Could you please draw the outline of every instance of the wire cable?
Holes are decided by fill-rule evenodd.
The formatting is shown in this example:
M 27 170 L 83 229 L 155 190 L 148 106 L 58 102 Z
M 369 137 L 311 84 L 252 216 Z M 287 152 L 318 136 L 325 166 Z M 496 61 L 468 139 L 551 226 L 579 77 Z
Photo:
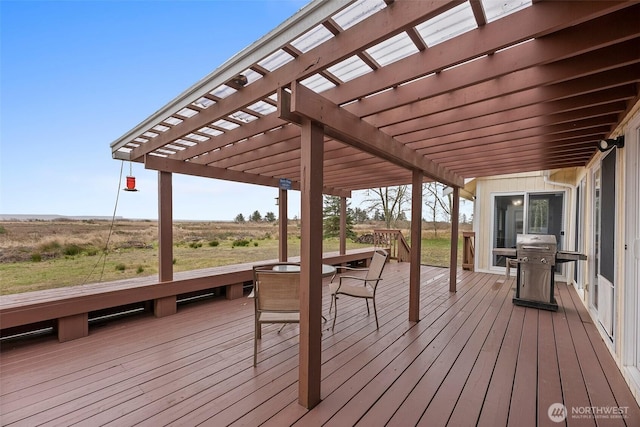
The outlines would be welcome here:
M 115 203 L 108 235 L 103 251 L 96 263 L 82 284 L 86 284 L 98 265 L 102 259 L 103 263 L 101 273 L 99 278 L 98 283 L 102 281 L 102 278 L 104 273 L 110 240 L 113 232 L 118 204 L 119 200 L 120 190 L 122 183 L 123 169 L 124 165 L 124 161 L 122 161 L 120 171 L 117 190 Z

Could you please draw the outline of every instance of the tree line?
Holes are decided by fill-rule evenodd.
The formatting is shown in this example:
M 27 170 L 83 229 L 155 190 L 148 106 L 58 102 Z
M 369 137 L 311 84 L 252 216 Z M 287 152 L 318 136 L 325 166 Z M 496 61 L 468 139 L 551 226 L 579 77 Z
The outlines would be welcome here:
M 270 211 L 265 214 L 264 218 L 258 210 L 249 215 L 248 222 L 268 222 L 272 223 L 278 221 L 274 213 Z M 242 213 L 239 213 L 234 219 L 234 223 L 246 223 L 247 221 Z
M 347 237 L 352 238 L 356 236 L 353 230 L 354 224 L 366 223 L 368 221 L 382 221 L 388 229 L 393 228 L 398 222 L 407 220 L 407 213 L 410 209 L 411 203 L 411 186 L 406 185 L 402 186 L 374 188 L 367 191 L 368 197 L 363 203 L 363 208 L 359 207 L 352 209 L 347 201 Z M 435 182 L 424 183 L 422 188 L 423 198 L 425 207 L 423 219 L 433 224 L 435 230 L 437 222 L 450 222 L 453 205 L 452 193 L 445 191 L 446 185 Z M 325 237 L 333 237 L 339 235 L 340 225 L 340 196 L 324 196 L 323 210 L 324 232 Z M 248 218 L 248 222 L 276 222 L 277 218 L 273 212 L 267 212 L 263 217 L 260 212 L 256 210 Z M 247 220 L 241 212 L 235 217 L 234 222 L 244 224 Z M 463 223 L 471 222 L 473 218 L 467 218 L 466 214 L 462 214 L 459 220 Z

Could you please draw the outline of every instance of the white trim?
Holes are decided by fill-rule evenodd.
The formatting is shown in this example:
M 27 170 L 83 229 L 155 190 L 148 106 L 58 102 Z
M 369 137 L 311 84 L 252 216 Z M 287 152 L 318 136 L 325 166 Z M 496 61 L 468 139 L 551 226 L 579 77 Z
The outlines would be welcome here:
M 631 385 L 635 385 L 636 393 L 640 396 L 640 342 L 638 326 L 640 322 L 640 292 L 636 285 L 640 279 L 640 271 L 635 251 L 640 249 L 640 244 L 636 244 L 636 239 L 640 234 L 640 221 L 638 209 L 640 205 L 640 195 L 637 194 L 640 187 L 640 172 L 638 171 L 640 158 L 640 113 L 629 123 L 625 137 L 626 172 L 625 213 L 625 242 L 624 270 L 625 284 L 623 289 L 622 314 L 622 351 L 621 356 L 623 368 L 628 375 Z
M 599 171 L 601 180 L 601 164 L 599 160 L 590 171 L 588 175 L 591 203 L 591 220 L 589 226 L 591 227 L 590 240 L 590 251 L 587 255 L 589 276 L 587 281 L 590 285 L 589 290 L 589 300 L 587 304 L 593 318 L 597 320 L 597 300 L 594 305 L 595 294 L 594 289 L 597 285 L 598 287 L 596 274 L 597 266 L 599 269 L 598 260 L 595 253 L 596 243 L 596 234 L 599 235 L 600 231 L 595 228 L 600 226 L 596 222 L 596 218 L 600 218 L 596 214 L 596 175 Z
M 584 253 L 584 250 L 586 246 L 586 241 L 585 237 L 586 231 L 587 191 L 587 176 L 584 176 L 576 187 L 579 191 L 580 197 L 576 204 L 576 218 L 579 217 L 580 219 L 579 223 L 574 224 L 574 228 L 578 242 L 577 243 L 576 251 Z M 587 278 L 587 269 L 586 262 L 578 261 L 574 267 L 577 271 L 577 283 L 574 279 L 576 289 L 582 291 L 581 297 L 584 302 L 584 292 L 585 284 L 588 283 Z M 577 197 L 577 191 L 574 196 Z

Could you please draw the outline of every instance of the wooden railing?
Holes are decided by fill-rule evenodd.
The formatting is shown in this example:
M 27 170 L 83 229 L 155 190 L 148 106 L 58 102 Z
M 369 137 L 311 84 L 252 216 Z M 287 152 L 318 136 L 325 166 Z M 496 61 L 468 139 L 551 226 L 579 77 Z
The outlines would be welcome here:
M 395 259 L 399 262 L 408 262 L 410 259 L 410 247 L 400 230 L 390 229 L 379 229 L 373 231 L 374 237 L 374 247 L 388 247 L 390 250 L 390 258 Z
M 111 314 L 134 309 L 152 310 L 157 317 L 162 317 L 176 312 L 178 301 L 203 293 L 210 293 L 212 289 L 225 288 L 224 294 L 228 300 L 243 297 L 245 284 L 251 285 L 253 278 L 253 265 L 276 262 L 276 260 L 267 260 L 259 262 L 229 265 L 175 273 L 174 280 L 167 282 L 159 282 L 156 276 L 152 276 L 38 291 L 22 294 L 4 295 L 0 301 L 0 338 L 45 329 L 53 328 L 57 333 L 60 343 L 89 335 L 89 323 L 107 311 Z M 323 254 L 323 262 L 332 265 L 344 265 L 348 263 L 367 263 L 373 255 L 374 248 L 351 249 L 345 254 L 331 252 Z M 300 257 L 293 257 L 289 260 L 297 262 Z
M 463 232 L 463 257 L 462 266 L 464 270 L 474 271 L 475 253 L 474 243 L 475 237 L 475 232 Z

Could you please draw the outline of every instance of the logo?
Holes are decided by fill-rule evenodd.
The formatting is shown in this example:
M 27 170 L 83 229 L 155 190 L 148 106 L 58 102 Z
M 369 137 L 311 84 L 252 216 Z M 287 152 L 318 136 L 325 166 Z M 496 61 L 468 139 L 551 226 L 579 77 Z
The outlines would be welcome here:
M 554 403 L 549 406 L 548 411 L 548 416 L 550 420 L 556 423 L 563 422 L 567 417 L 567 408 L 561 403 Z

